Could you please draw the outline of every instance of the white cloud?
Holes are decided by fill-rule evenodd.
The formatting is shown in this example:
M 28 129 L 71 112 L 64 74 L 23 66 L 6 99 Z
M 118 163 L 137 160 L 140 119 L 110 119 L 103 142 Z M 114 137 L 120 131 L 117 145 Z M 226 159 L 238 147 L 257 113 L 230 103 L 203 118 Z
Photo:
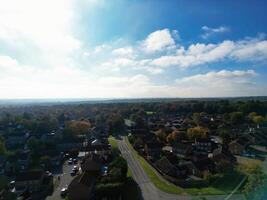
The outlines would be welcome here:
M 229 32 L 230 30 L 230 28 L 225 26 L 221 26 L 216 28 L 212 28 L 207 26 L 204 26 L 201 28 L 205 33 L 200 36 L 204 39 L 206 39 L 218 33 L 220 33 Z
M 267 41 L 265 40 L 249 39 L 251 40 L 243 40 L 235 42 L 234 41 L 226 40 L 220 43 L 216 44 L 201 44 L 199 43 L 190 45 L 187 49 L 180 47 L 175 55 L 164 55 L 160 57 L 154 59 L 151 64 L 156 66 L 161 67 L 175 66 L 184 68 L 192 66 L 200 65 L 209 63 L 216 62 L 227 59 L 236 59 L 239 61 L 265 61 L 267 58 Z
M 257 87 L 252 79 L 259 74 L 252 70 L 241 71 L 235 70 L 236 71 L 223 70 L 216 72 L 209 72 L 205 74 L 199 74 L 178 79 L 174 82 L 169 84 L 160 83 L 156 84 L 147 76 L 143 74 L 129 75 L 125 75 L 105 76 L 97 77 L 90 73 L 73 67 L 55 68 L 42 69 L 31 66 L 23 65 L 11 57 L 5 56 L 0 56 L 0 70 L 5 69 L 5 75 L 0 74 L 0 98 L 44 98 L 51 97 L 55 98 L 92 97 L 114 98 L 163 97 L 189 97 L 212 96 L 233 96 L 256 95 L 266 95 L 267 87 Z
M 117 56 L 129 57 L 133 57 L 133 55 L 134 51 L 132 47 L 121 47 L 123 48 L 118 48 L 113 50 L 112 53 Z
M 237 43 L 235 51 L 232 52 L 231 56 L 240 60 L 249 60 L 247 59 L 254 60 L 266 60 L 267 58 L 267 41 L 265 40 L 261 41 L 243 41 Z
M 192 81 L 197 82 L 203 83 L 204 82 L 212 83 L 212 81 L 224 81 L 228 79 L 233 80 L 233 79 L 248 78 L 256 76 L 258 74 L 253 70 L 242 71 L 238 70 L 233 71 L 225 70 L 220 70 L 222 71 L 214 72 L 209 72 L 205 74 L 199 74 L 187 77 L 185 77 L 181 79 L 177 79 L 176 82 L 179 83 Z
M 143 44 L 145 51 L 149 52 L 150 53 L 164 50 L 168 49 L 172 49 L 175 48 L 175 42 L 169 30 L 170 29 L 165 29 L 161 30 L 158 30 L 148 35 L 148 37 L 144 40 Z
M 150 63 L 153 65 L 165 67 L 175 65 L 179 67 L 185 68 L 191 66 L 200 65 L 206 63 L 217 61 L 224 58 L 226 56 L 231 52 L 234 47 L 233 42 L 229 41 L 225 41 L 217 45 L 211 44 L 206 45 L 202 44 L 190 45 L 187 51 L 181 52 L 177 55 L 173 55 L 163 56 L 155 59 Z
M 22 1 L 18 0 L 11 0 L 7 1 L 1 1 L 0 14 L 0 40 L 14 46 L 18 43 L 26 43 L 26 45 L 31 45 L 46 53 L 68 53 L 80 47 L 80 41 L 72 35 L 71 30 L 72 21 L 74 16 L 71 7 L 70 1 L 59 0 L 57 1 L 50 0 L 44 1 L 26 0 Z
M 147 67 L 146 70 L 151 73 L 154 74 L 160 74 L 164 72 L 165 71 L 161 68 L 153 67 Z
M 253 82 L 253 77 L 259 75 L 253 70 L 240 71 L 238 70 L 231 71 L 227 70 L 222 70 L 217 72 L 212 71 L 205 74 L 199 74 L 186 77 L 178 79 L 176 79 L 176 88 L 180 88 L 180 92 L 183 96 L 194 97 L 210 97 L 233 96 L 237 96 L 258 95 L 266 95 L 267 87 L 265 86 L 261 87 L 257 87 L 255 82 Z
M 73 0 L 56 0 L 39 1 L 33 0 L 14 0 L 0 1 L 0 43 L 1 47 L 0 64 L 0 98 L 56 98 L 91 97 L 165 97 L 213 95 L 214 90 L 219 95 L 256 94 L 256 87 L 250 87 L 253 82 L 249 81 L 257 74 L 253 71 L 227 71 L 213 72 L 187 77 L 175 82 L 171 80 L 168 84 L 159 79 L 150 79 L 150 73 L 156 77 L 172 65 L 184 68 L 214 62 L 225 59 L 244 60 L 263 60 L 267 59 L 266 50 L 266 40 L 249 38 L 238 42 L 226 41 L 216 44 L 193 44 L 187 47 L 175 43 L 181 39 L 179 31 L 166 29 L 156 31 L 150 34 L 142 41 L 130 43 L 118 41 L 104 44 L 94 47 L 86 46 L 81 39 L 76 37 L 74 30 L 77 16 Z M 84 0 L 86 5 L 99 5 L 97 0 Z M 227 86 L 227 92 L 221 86 Z M 222 92 L 214 89 L 218 87 Z M 257 94 L 262 94 L 259 90 Z M 249 87 L 240 87 L 245 85 Z

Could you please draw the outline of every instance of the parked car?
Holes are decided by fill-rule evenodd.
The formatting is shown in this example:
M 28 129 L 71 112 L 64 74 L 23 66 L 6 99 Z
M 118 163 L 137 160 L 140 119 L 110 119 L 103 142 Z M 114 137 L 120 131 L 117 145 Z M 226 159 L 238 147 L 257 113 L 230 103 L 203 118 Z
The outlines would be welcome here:
M 12 190 L 15 186 L 15 181 L 11 181 L 8 186 L 10 187 L 8 188 Z
M 77 172 L 77 170 L 72 169 L 71 173 L 70 174 L 71 176 L 75 176 Z
M 46 170 L 46 175 L 50 177 L 54 176 L 53 175 L 51 172 L 47 171 Z
M 68 163 L 69 165 L 73 164 L 73 162 L 72 158 L 69 158 Z
M 76 164 L 78 163 L 77 159 L 73 159 L 73 163 Z
M 67 188 L 62 188 L 60 194 L 62 198 L 65 198 L 67 194 Z

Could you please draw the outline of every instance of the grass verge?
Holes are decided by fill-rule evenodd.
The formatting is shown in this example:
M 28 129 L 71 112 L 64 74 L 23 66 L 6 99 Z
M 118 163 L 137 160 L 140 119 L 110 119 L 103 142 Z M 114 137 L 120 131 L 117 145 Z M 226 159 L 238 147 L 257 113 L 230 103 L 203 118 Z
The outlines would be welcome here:
M 118 145 L 116 140 L 113 136 L 109 136 L 108 140 L 110 144 L 113 149 L 118 149 Z
M 209 187 L 197 188 L 182 188 L 163 180 L 159 177 L 155 171 L 155 170 L 147 161 L 134 150 L 127 138 L 126 143 L 127 141 L 127 143 L 131 149 L 134 155 L 139 161 L 141 165 L 151 181 L 152 181 L 155 186 L 161 190 L 168 193 L 179 194 L 186 194 L 186 193 L 194 195 L 223 195 L 231 193 L 232 191 L 240 182 L 243 179 L 244 175 L 236 171 L 227 174 L 221 178 L 220 178 L 210 186 Z

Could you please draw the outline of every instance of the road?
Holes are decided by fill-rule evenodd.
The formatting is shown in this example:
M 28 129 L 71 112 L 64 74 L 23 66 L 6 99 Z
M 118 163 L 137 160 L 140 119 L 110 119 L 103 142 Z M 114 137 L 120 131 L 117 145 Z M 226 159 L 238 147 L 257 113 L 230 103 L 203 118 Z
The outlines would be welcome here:
M 138 160 L 139 159 L 136 159 L 131 149 L 126 142 L 126 138 L 124 137 L 120 137 L 123 139 L 117 139 L 118 146 L 123 156 L 127 161 L 129 167 L 132 173 L 132 175 L 135 180 L 139 186 L 141 190 L 143 198 L 143 200 L 191 200 L 193 196 L 189 195 L 182 195 L 170 194 L 162 191 L 155 187 L 153 183 L 152 183 L 140 164 Z M 225 195 L 213 195 L 207 196 L 205 197 L 209 200 L 223 200 L 227 198 L 230 200 L 243 200 L 243 199 L 242 195 L 236 194 L 235 196 L 235 194 L 230 198 L 229 198 Z
M 71 176 L 70 173 L 74 165 L 68 165 L 66 161 L 63 165 L 63 172 L 60 174 L 54 174 L 54 190 L 52 195 L 51 196 L 47 196 L 46 200 L 62 200 L 61 195 L 60 197 L 60 192 L 62 188 L 67 187 L 67 185 L 69 185 L 71 181 L 74 177 Z M 57 180 L 58 175 L 59 176 L 61 177 L 60 180 Z

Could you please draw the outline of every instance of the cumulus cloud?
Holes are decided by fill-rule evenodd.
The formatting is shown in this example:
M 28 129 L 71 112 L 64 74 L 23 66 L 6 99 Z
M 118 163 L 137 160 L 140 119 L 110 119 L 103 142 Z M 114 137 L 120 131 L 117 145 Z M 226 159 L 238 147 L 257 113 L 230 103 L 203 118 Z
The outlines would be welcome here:
M 220 70 L 222 71 L 214 72 L 209 72 L 205 74 L 199 74 L 187 77 L 185 77 L 181 79 L 177 79 L 176 82 L 178 83 L 191 81 L 198 82 L 208 82 L 212 83 L 212 81 L 224 80 L 222 81 L 224 81 L 228 79 L 234 80 L 232 79 L 241 79 L 253 77 L 257 75 L 257 73 L 253 70 L 242 71 L 238 70 L 231 71 L 227 70 Z
M 255 87 L 256 83 L 253 81 L 253 77 L 259 75 L 253 70 L 236 70 L 232 71 L 226 70 L 216 71 L 212 71 L 205 74 L 198 74 L 178 79 L 175 79 L 176 87 L 181 89 L 181 93 L 185 96 L 204 97 L 202 96 L 209 97 L 234 96 L 238 96 L 257 95 L 266 95 L 266 91 L 267 87 L 266 86 L 260 87 Z
M 175 48 L 175 41 L 172 36 L 169 29 L 165 29 L 161 30 L 158 30 L 149 34 L 147 38 L 144 40 L 143 44 L 145 51 L 151 53 L 164 50 L 169 49 Z M 178 32 L 174 32 L 176 33 L 174 34 L 178 36 Z
M 151 63 L 157 66 L 166 67 L 174 65 L 178 67 L 186 68 L 187 67 L 205 64 L 209 63 L 216 62 L 227 59 L 235 59 L 239 61 L 265 61 L 267 58 L 267 40 L 256 40 L 243 40 L 235 42 L 234 41 L 226 40 L 220 43 L 216 44 L 204 44 L 199 43 L 190 45 L 187 49 L 181 47 L 175 55 L 164 55 L 158 58 L 155 58 Z
M 216 34 L 220 33 L 229 32 L 230 30 L 230 28 L 225 26 L 221 26 L 216 28 L 212 28 L 207 26 L 202 26 L 202 28 L 201 28 L 204 32 L 205 33 L 200 36 L 204 39 L 206 39 Z
M 11 57 L 5 56 L 0 56 L 0 70 L 6 69 L 5 76 L 0 76 L 0 89 L 1 91 L 0 98 L 45 98 L 49 97 L 58 98 L 85 97 L 121 98 L 156 97 L 199 97 L 204 96 L 208 97 L 223 96 L 234 96 L 255 95 L 266 95 L 266 86 L 256 87 L 253 78 L 258 75 L 254 70 L 236 70 L 232 71 L 226 70 L 217 71 L 212 71 L 205 74 L 198 74 L 178 79 L 173 82 L 168 84 L 160 83 L 155 83 L 147 76 L 143 74 L 129 75 L 117 75 L 96 77 L 90 73 L 74 67 L 70 67 L 47 69 L 43 69 L 32 66 L 23 65 Z M 156 71 L 152 73 L 158 73 L 156 68 L 151 69 Z
M 50 0 L 44 1 L 24 0 L 26 1 L 13 0 L 5 1 L 4 6 L 1 6 L 0 11 L 0 39 L 3 42 L 15 45 L 18 43 L 29 43 L 40 50 L 46 50 L 46 54 L 50 51 L 54 52 L 60 50 L 60 52 L 69 52 L 80 47 L 80 41 L 71 34 L 71 27 L 73 16 L 70 3 L 63 0 L 55 1 Z
M 200 96 L 258 94 L 264 94 L 254 84 L 253 79 L 257 74 L 254 70 L 234 71 L 221 70 L 217 72 L 213 71 L 206 73 L 185 77 L 174 81 L 171 77 L 167 84 L 159 77 L 172 66 L 185 69 L 191 66 L 196 66 L 231 59 L 238 62 L 245 61 L 266 61 L 267 55 L 267 41 L 263 38 L 248 38 L 238 41 L 226 40 L 216 44 L 197 43 L 186 46 L 177 43 L 181 41 L 180 33 L 176 30 L 163 29 L 150 33 L 143 41 L 128 42 L 110 42 L 95 47 L 84 44 L 82 39 L 78 38 L 73 31 L 76 20 L 74 1 L 56 0 L 39 1 L 31 0 L 11 0 L 1 2 L 0 11 L 0 43 L 1 47 L 0 60 L 0 98 L 44 98 L 97 97 L 155 97 Z M 100 1 L 90 0 L 85 3 L 94 6 Z M 173 67 L 171 73 L 173 77 L 177 69 Z M 220 32 L 217 30 L 204 29 L 208 32 Z M 214 90 L 218 93 L 213 94 Z
M 112 53 L 117 56 L 132 57 L 133 57 L 133 55 L 134 51 L 132 47 L 121 47 L 123 48 L 118 48 L 113 50 Z

